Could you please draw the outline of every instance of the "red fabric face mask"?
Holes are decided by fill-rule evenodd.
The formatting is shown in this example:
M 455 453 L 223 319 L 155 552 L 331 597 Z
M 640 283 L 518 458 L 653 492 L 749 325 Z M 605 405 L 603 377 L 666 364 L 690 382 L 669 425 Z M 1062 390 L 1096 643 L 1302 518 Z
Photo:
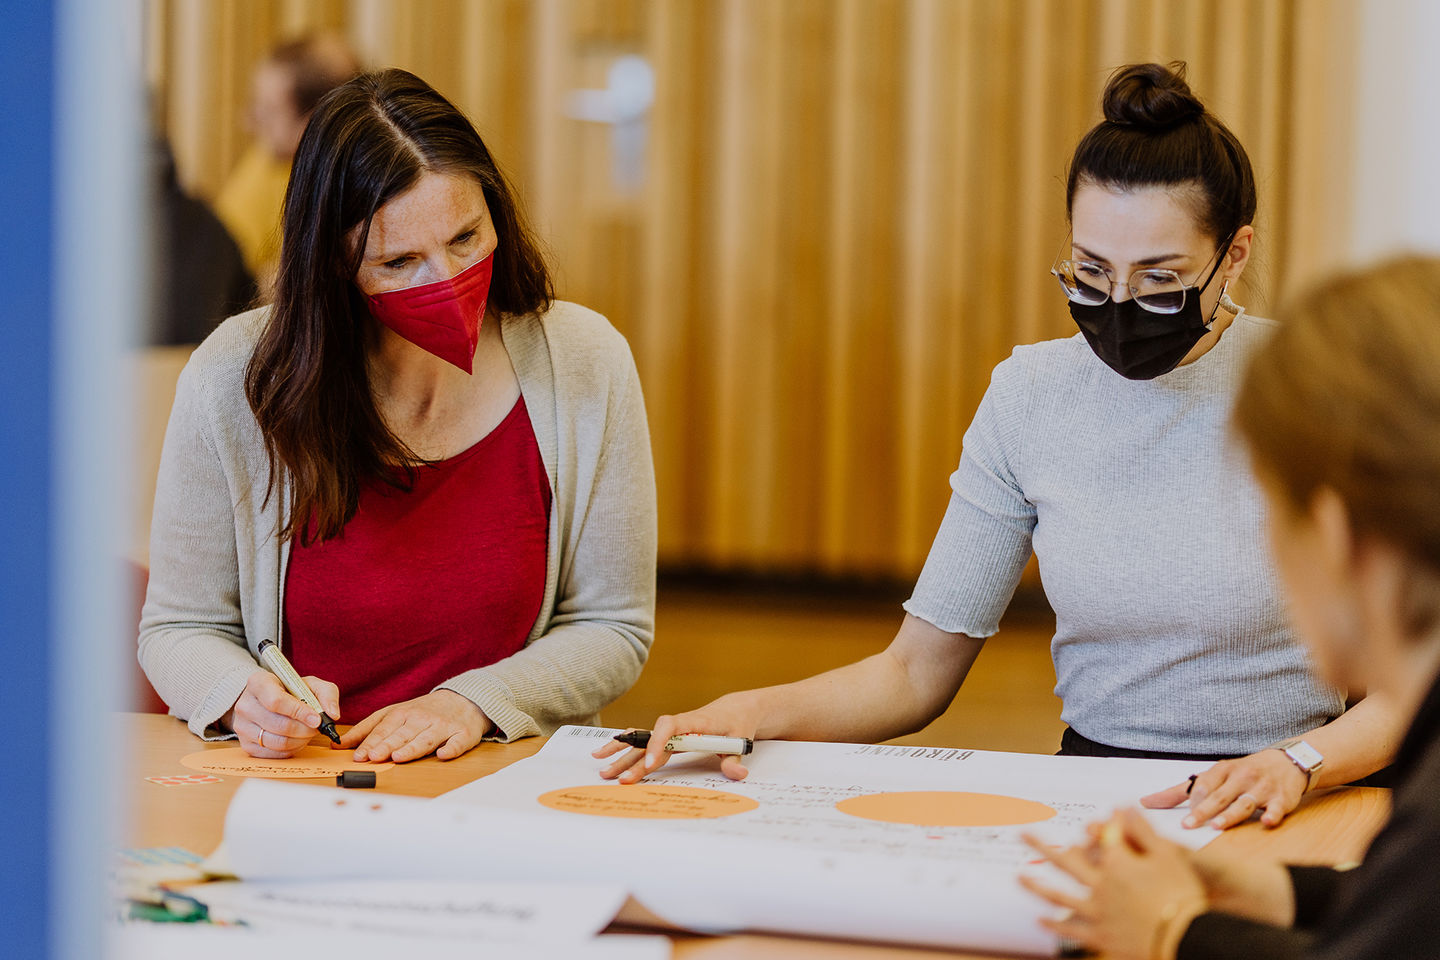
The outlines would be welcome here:
M 493 252 L 446 280 L 437 281 L 367 296 L 370 312 L 374 318 L 408 341 L 469 373 L 473 373 L 473 360 L 490 287 L 493 262 Z

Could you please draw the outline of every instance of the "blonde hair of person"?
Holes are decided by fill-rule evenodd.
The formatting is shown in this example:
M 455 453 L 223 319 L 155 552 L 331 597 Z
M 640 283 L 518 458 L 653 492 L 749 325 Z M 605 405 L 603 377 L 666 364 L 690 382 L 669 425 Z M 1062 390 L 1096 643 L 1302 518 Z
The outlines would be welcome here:
M 1276 313 L 1281 329 L 1252 359 L 1237 400 L 1233 421 L 1250 450 L 1256 471 L 1270 481 L 1292 510 L 1306 510 L 1319 490 L 1329 487 L 1344 501 L 1357 536 L 1372 536 L 1401 550 L 1417 564 L 1409 586 L 1407 626 L 1418 635 L 1440 622 L 1440 258 L 1409 256 L 1333 278 Z

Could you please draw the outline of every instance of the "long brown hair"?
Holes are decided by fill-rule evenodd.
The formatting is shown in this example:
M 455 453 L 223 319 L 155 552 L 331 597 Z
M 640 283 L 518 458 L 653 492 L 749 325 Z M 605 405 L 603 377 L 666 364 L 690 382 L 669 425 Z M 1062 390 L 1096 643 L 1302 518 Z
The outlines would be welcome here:
M 1249 448 L 1257 470 L 1279 489 L 1291 510 L 1304 512 L 1320 489 L 1332 489 L 1345 504 L 1357 535 L 1378 539 L 1401 550 L 1431 573 L 1429 587 L 1414 582 L 1409 600 L 1412 630 L 1426 629 L 1440 614 L 1440 459 L 1440 258 L 1407 257 L 1331 280 L 1276 313 L 1282 328 L 1252 359 L 1238 396 L 1233 422 Z
M 354 281 L 374 215 L 385 203 L 414 186 L 425 172 L 466 173 L 480 182 L 497 235 L 488 307 L 503 315 L 544 311 L 553 299 L 552 283 L 542 255 L 501 172 L 472 124 L 450 102 L 412 73 L 391 69 L 359 76 L 327 94 L 317 106 L 295 154 L 283 209 L 281 254 L 273 310 L 246 369 L 246 392 L 271 459 L 267 499 L 286 481 L 292 498 L 279 535 L 306 544 L 336 537 L 355 512 L 362 482 L 375 478 L 405 489 L 422 461 L 388 428 L 374 402 L 366 365 L 368 310 Z

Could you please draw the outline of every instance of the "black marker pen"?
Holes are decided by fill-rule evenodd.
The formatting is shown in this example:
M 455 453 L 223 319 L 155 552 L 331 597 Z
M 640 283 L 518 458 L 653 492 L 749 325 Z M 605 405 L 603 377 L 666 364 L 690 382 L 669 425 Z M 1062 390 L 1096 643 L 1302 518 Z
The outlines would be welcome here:
M 700 752 L 730 755 L 747 755 L 753 751 L 753 740 L 748 738 L 701 734 L 684 734 L 670 738 L 664 749 L 668 752 Z M 651 736 L 651 731 L 635 730 L 616 735 L 613 739 L 629 746 L 642 749 L 648 746 Z
M 272 641 L 267 639 L 262 641 L 258 649 L 258 655 L 262 664 L 278 678 L 291 695 L 302 701 L 320 716 L 319 730 L 333 742 L 339 744 L 340 738 L 336 730 L 334 720 L 327 715 L 313 692 L 283 655 L 278 646 Z

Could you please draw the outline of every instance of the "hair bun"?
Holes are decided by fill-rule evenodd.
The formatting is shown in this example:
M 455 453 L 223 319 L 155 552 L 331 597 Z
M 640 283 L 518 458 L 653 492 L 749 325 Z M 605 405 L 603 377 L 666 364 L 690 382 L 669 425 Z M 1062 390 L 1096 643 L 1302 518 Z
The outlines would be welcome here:
M 1135 127 L 1145 130 L 1163 130 L 1202 117 L 1205 113 L 1205 106 L 1191 91 L 1184 78 L 1185 68 L 1184 62 L 1174 62 L 1169 67 L 1156 63 L 1132 64 L 1118 68 L 1110 77 L 1103 92 L 1103 113 L 1106 120 L 1112 123 Z

